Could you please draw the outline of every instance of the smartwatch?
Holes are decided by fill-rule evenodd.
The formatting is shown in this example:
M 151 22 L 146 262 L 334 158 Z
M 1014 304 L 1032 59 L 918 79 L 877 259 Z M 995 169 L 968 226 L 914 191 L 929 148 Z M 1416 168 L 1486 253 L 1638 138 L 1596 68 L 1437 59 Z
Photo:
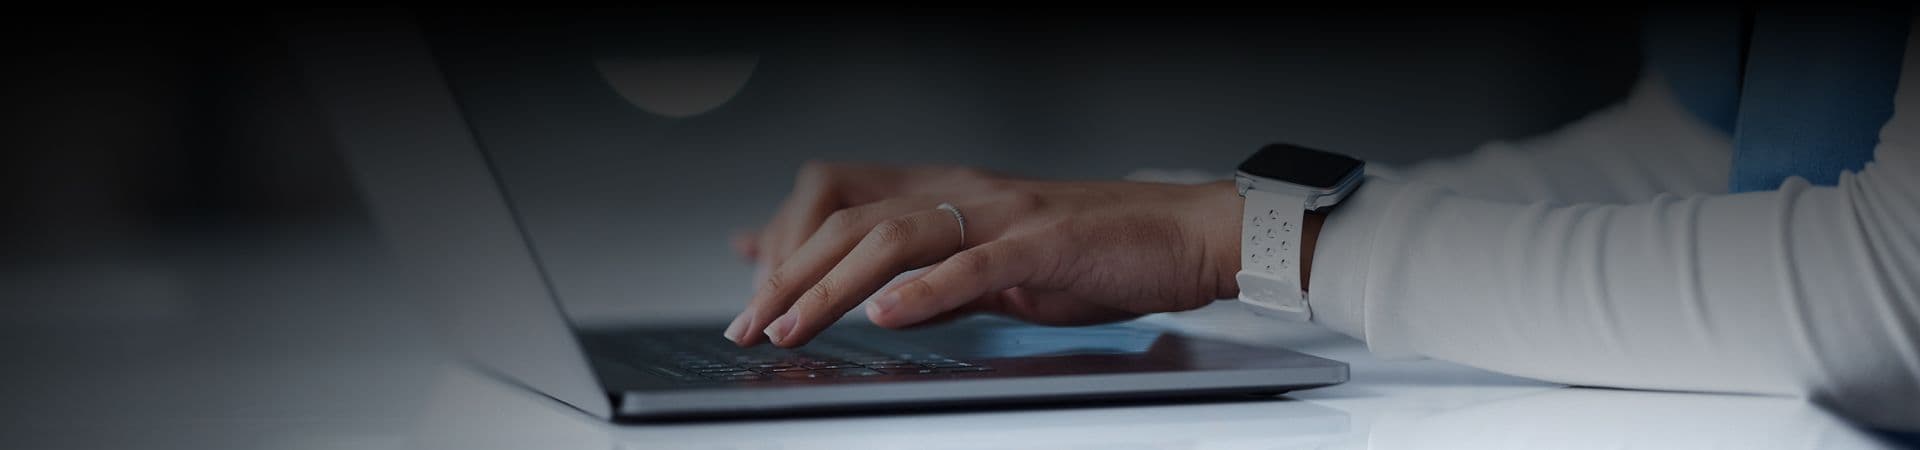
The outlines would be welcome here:
M 1310 321 L 1312 314 L 1305 287 L 1300 278 L 1302 221 L 1307 213 L 1324 213 L 1356 189 L 1363 180 L 1364 162 L 1351 157 L 1289 144 L 1274 144 L 1266 146 L 1240 164 L 1235 177 L 1237 191 L 1245 200 L 1241 236 L 1242 267 L 1235 277 L 1240 290 L 1238 300 L 1256 307 L 1261 313 L 1297 321 Z

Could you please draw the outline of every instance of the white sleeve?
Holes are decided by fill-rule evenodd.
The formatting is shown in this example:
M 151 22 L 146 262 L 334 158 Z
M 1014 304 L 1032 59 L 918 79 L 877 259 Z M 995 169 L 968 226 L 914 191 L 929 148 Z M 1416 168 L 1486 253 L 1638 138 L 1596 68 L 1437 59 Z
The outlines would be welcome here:
M 1643 75 L 1627 98 L 1544 135 L 1520 140 L 1488 142 L 1469 154 L 1427 161 L 1403 169 L 1370 164 L 1367 171 L 1382 178 L 1429 183 L 1463 195 L 1493 200 L 1522 201 L 1622 203 L 1644 201 L 1664 192 L 1681 195 L 1723 193 L 1727 191 L 1731 153 L 1731 138 L 1694 117 L 1673 99 L 1670 88 L 1658 75 Z
M 1361 339 L 1381 355 L 1439 358 L 1506 373 L 1571 384 L 1653 389 L 1744 392 L 1805 396 L 1870 425 L 1912 430 L 1920 428 L 1920 256 L 1920 88 L 1920 44 L 1910 42 L 1893 117 L 1883 129 L 1873 162 L 1830 187 L 1814 187 L 1795 177 L 1776 191 L 1710 195 L 1659 194 L 1631 204 L 1504 202 L 1472 197 L 1423 182 L 1373 178 L 1328 218 L 1315 255 L 1311 289 L 1316 321 Z

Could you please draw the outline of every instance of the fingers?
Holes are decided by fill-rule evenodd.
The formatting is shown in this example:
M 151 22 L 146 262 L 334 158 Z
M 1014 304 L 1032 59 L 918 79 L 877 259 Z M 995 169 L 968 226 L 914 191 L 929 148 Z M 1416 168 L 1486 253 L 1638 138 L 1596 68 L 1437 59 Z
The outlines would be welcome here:
M 730 327 L 725 337 L 741 345 L 756 345 L 763 337 L 761 331 L 788 309 L 794 299 L 815 283 L 852 250 L 855 245 L 880 221 L 905 214 L 919 208 L 919 201 L 902 199 L 878 202 L 834 212 L 799 248 L 794 250 L 794 257 L 775 266 L 761 265 L 756 272 L 757 283 L 755 294 L 739 317 L 746 318 L 739 328 Z
M 960 307 L 953 310 L 947 311 L 928 319 L 901 327 L 895 327 L 895 329 L 912 329 L 943 324 L 982 313 L 1001 313 L 992 307 L 996 304 L 1000 294 L 991 294 L 987 296 L 973 300 Z M 868 318 L 872 319 L 874 309 L 867 308 Z
M 909 178 L 904 174 L 910 169 L 882 166 L 816 162 L 804 164 L 796 176 L 793 189 L 755 241 L 755 259 L 764 272 L 779 267 L 811 237 L 831 214 L 838 210 L 877 201 L 898 191 L 897 187 Z M 756 277 L 756 285 L 766 282 L 763 277 Z
M 803 172 L 796 183 L 793 193 L 784 201 L 772 220 L 763 228 L 756 248 L 758 265 L 763 271 L 780 267 L 793 251 L 805 242 L 831 213 L 841 208 L 841 204 L 823 175 L 813 175 Z M 756 287 L 764 287 L 766 279 L 762 277 L 756 280 Z
M 1023 284 L 1031 278 L 1047 257 L 1044 251 L 1022 239 L 1010 239 L 990 242 L 952 255 L 922 276 L 904 283 L 874 297 L 868 312 L 869 318 L 876 324 L 884 327 L 897 328 L 927 320 L 945 312 L 957 309 L 976 299 Z
M 850 252 L 795 300 L 785 313 L 771 323 L 763 332 L 770 341 L 781 347 L 795 347 L 803 344 L 896 276 L 905 271 L 936 262 L 960 249 L 960 225 L 948 212 L 921 206 L 919 211 L 883 221 L 875 225 Z M 797 258 L 788 265 L 804 264 Z M 796 266 L 795 271 L 812 270 Z
M 749 246 L 753 254 L 752 259 L 765 268 L 778 268 L 812 235 L 833 211 L 902 196 L 923 196 L 956 197 L 955 193 L 980 191 L 992 186 L 993 175 L 976 169 L 960 167 L 918 166 L 912 167 L 865 164 L 809 162 L 799 170 L 792 192 Z
M 838 211 L 830 215 L 812 236 L 783 263 L 762 276 L 755 277 L 765 280 L 757 286 L 755 295 L 741 314 L 746 319 L 740 327 L 731 327 L 725 336 L 741 345 L 754 345 L 764 338 L 762 330 L 787 311 L 794 302 L 816 284 L 853 251 L 857 244 L 885 221 L 928 209 L 929 200 L 916 198 L 901 198 L 882 201 Z

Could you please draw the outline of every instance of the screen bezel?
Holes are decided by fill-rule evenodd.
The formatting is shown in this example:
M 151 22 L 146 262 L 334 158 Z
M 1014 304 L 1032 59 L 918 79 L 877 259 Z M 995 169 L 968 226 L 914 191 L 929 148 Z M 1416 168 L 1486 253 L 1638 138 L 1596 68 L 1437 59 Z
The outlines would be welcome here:
M 1239 172 L 1255 176 L 1323 190 L 1337 187 L 1354 172 L 1362 169 L 1365 162 L 1348 156 L 1290 144 L 1269 144 L 1241 163 L 1238 168 Z

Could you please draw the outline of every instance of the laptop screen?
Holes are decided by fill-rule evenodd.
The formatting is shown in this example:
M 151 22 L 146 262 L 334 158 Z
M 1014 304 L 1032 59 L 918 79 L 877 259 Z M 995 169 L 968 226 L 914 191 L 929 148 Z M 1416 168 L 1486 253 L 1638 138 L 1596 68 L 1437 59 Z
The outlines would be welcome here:
M 1199 169 L 1225 174 L 1260 145 L 1282 139 L 1393 163 L 1558 124 L 1600 102 L 1549 96 L 1536 103 L 1486 94 L 1504 79 L 1554 75 L 1557 84 L 1631 79 L 1633 64 L 1619 65 L 1620 74 L 1592 73 L 1601 64 L 1579 64 L 1588 80 L 1567 80 L 1566 60 L 1503 54 L 1532 49 L 1488 43 L 1541 32 L 1499 22 L 1460 24 L 1460 32 L 1408 26 L 1405 20 L 1362 17 L 1027 18 L 983 15 L 751 14 L 630 9 L 495 13 L 426 11 L 419 21 L 442 69 L 511 201 L 559 298 L 579 323 L 732 317 L 749 297 L 752 268 L 728 251 L 729 234 L 757 227 L 772 214 L 806 159 L 974 165 L 1048 178 L 1118 178 L 1142 168 Z M 1606 98 L 1607 89 L 1562 89 Z

